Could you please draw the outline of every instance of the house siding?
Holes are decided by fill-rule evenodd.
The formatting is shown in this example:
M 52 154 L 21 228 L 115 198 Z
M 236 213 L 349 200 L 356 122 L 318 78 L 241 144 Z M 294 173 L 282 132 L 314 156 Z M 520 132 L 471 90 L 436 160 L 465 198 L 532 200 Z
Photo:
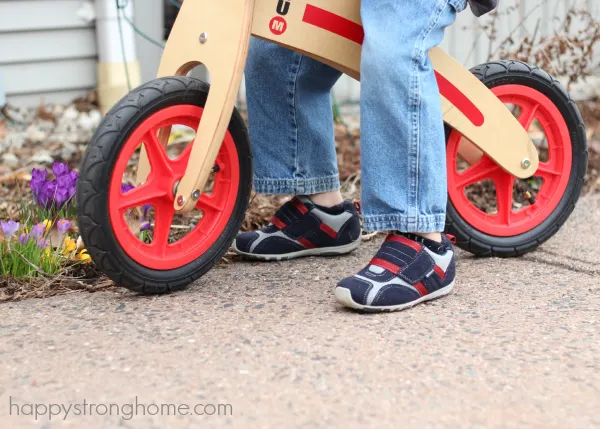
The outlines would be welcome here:
M 0 0 L 0 73 L 3 79 L 8 102 L 19 105 L 34 105 L 43 100 L 47 102 L 67 102 L 78 96 L 82 96 L 95 87 L 97 54 L 94 25 L 79 17 L 77 13 L 83 2 L 79 0 Z

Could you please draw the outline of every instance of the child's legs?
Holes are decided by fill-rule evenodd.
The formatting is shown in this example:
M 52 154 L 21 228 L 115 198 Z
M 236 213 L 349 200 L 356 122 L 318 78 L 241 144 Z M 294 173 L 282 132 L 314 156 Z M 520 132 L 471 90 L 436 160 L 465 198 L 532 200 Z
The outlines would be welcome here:
M 361 105 L 362 201 L 365 218 L 365 230 L 398 230 L 404 232 L 440 232 L 444 230 L 447 199 L 445 139 L 439 91 L 427 52 L 442 41 L 445 27 L 455 22 L 456 13 L 466 7 L 466 0 L 362 0 L 361 11 L 365 33 L 361 72 L 362 86 Z
M 340 188 L 334 140 L 333 118 L 330 91 L 341 74 L 333 68 L 263 40 L 252 39 L 246 71 L 246 83 L 250 133 L 255 169 L 254 185 L 257 193 L 307 195 L 339 190 Z

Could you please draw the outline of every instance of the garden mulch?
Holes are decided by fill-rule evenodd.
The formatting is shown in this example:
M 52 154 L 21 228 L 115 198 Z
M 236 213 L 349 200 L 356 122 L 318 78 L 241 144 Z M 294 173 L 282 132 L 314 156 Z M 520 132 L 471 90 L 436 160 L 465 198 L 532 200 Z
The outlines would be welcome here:
M 9 107 L 3 109 L 0 119 L 0 219 L 14 218 L 18 212 L 19 201 L 31 199 L 29 184 L 32 168 L 49 168 L 54 161 L 66 162 L 72 167 L 77 167 L 87 144 L 101 119 L 93 93 L 86 99 L 80 99 L 68 106 L 45 106 L 34 109 L 17 109 Z M 95 291 L 113 287 L 112 283 L 91 265 L 78 265 L 67 269 L 58 276 L 21 280 L 2 278 L 0 282 L 0 302 L 43 297 L 77 291 Z M 336 144 L 343 193 L 348 199 L 360 199 L 360 131 L 336 124 Z M 600 193 L 600 99 L 578 103 L 587 125 L 590 157 L 588 177 L 584 189 L 584 195 Z M 262 227 L 288 197 L 253 195 L 242 230 L 251 230 Z M 471 191 L 479 205 L 494 204 L 486 198 L 485 185 Z M 236 257 L 229 253 L 224 259 L 225 264 Z

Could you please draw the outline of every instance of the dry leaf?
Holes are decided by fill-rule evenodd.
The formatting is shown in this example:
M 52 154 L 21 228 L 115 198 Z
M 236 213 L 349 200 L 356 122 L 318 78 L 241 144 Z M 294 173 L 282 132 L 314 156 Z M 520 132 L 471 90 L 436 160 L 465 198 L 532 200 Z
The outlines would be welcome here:
M 0 120 L 0 140 L 4 139 L 8 133 L 6 129 L 6 122 Z

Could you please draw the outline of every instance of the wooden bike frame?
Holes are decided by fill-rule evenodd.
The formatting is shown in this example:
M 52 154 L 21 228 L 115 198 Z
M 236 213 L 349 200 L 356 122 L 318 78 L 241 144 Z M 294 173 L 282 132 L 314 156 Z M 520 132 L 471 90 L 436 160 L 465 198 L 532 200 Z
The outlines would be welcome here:
M 174 209 L 181 211 L 192 210 L 210 174 L 228 126 L 242 79 L 251 35 L 273 42 L 321 61 L 359 80 L 362 42 L 364 37 L 360 16 L 360 0 L 185 0 L 166 46 L 158 76 L 185 76 L 195 65 L 204 64 L 211 72 L 211 86 L 209 95 L 193 146 L 185 175 L 178 185 Z M 440 91 L 445 123 L 458 131 L 505 170 L 518 178 L 529 178 L 537 171 L 539 162 L 537 152 L 526 131 L 504 104 L 495 97 L 491 91 L 459 63 L 440 49 L 436 48 L 430 52 Z M 147 158 L 142 152 L 138 173 L 138 182 L 144 182 L 150 170 Z M 164 145 L 168 144 L 169 130 L 162 130 L 159 137 Z

